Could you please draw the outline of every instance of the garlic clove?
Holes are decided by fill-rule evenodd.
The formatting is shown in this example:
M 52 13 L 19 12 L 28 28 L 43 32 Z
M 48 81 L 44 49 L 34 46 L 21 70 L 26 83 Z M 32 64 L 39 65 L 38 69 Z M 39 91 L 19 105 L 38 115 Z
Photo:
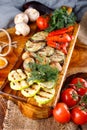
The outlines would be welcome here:
M 29 19 L 30 18 L 26 15 L 28 14 L 22 13 L 20 13 L 16 15 L 14 19 L 14 23 L 17 24 L 22 22 L 27 23 L 28 23 Z

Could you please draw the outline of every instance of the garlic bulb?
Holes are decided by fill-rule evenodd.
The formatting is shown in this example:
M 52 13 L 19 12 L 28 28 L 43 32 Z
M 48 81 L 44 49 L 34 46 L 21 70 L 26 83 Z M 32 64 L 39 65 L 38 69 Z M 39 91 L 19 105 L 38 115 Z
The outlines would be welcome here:
M 24 36 L 28 35 L 30 32 L 30 28 L 26 23 L 22 22 L 23 23 L 19 23 L 15 25 L 16 32 L 14 32 L 18 35 L 22 35 L 21 34 Z
M 29 9 L 26 9 L 24 13 L 28 15 L 29 19 L 31 22 L 35 22 L 40 15 L 39 11 L 35 10 L 37 9 L 31 8 L 27 8 Z
M 27 14 L 23 13 L 20 13 L 16 15 L 14 19 L 14 23 L 17 24 L 23 22 L 27 24 L 29 20 L 29 16 L 28 18 Z

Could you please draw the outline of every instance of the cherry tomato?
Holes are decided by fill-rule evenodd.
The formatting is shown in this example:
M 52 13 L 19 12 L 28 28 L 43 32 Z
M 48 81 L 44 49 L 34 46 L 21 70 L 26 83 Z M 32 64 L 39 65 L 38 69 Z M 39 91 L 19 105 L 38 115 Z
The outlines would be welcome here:
M 54 118 L 57 122 L 64 123 L 69 122 L 71 117 L 70 113 L 68 109 L 68 106 L 64 103 L 61 102 L 56 105 L 56 106 L 53 110 L 53 114 Z
M 83 124 L 87 123 L 87 110 L 84 108 L 80 106 L 77 106 L 71 110 L 71 118 L 73 122 L 79 125 L 83 125 Z
M 78 94 L 82 96 L 86 93 L 87 93 L 87 81 L 85 79 L 77 77 L 77 78 L 72 79 L 71 83 L 70 84 L 71 87 L 75 89 L 78 93 Z
M 44 29 L 48 28 L 49 24 L 48 25 L 49 20 L 49 17 L 47 16 L 39 16 L 37 20 L 36 19 L 36 23 L 37 25 L 40 30 L 46 30 Z
M 77 92 L 72 88 L 68 88 L 64 90 L 63 90 L 61 94 L 61 101 L 67 104 L 69 106 L 67 107 L 72 107 L 77 104 L 78 100 L 79 102 L 79 97 Z

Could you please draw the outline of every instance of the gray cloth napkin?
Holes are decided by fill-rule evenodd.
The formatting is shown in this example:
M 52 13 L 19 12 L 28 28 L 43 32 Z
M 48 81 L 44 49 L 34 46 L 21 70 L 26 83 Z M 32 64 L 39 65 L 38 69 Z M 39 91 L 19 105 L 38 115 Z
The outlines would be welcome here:
M 0 14 L 0 28 L 9 28 L 13 26 L 14 26 L 14 18 L 16 14 L 20 13 L 20 10 L 12 6 L 6 5 L 8 6 L 0 6 L 0 11 L 1 9 Z
M 0 28 L 9 28 L 13 26 L 14 26 L 14 19 L 15 15 L 21 12 L 20 7 L 21 9 L 21 7 L 25 1 L 26 0 L 0 0 Z
M 24 3 L 27 2 L 31 1 L 33 0 L 0 0 L 0 28 L 8 28 L 12 26 L 14 26 L 14 21 L 13 21 L 16 14 L 17 14 L 22 11 L 23 10 L 21 10 Z M 77 16 L 78 21 L 80 21 L 85 11 L 86 13 L 87 9 L 87 0 L 34 0 L 34 1 L 38 1 L 42 3 L 43 4 L 44 4 L 49 7 L 54 9 L 62 6 L 63 5 L 69 6 L 73 7 L 75 12 Z

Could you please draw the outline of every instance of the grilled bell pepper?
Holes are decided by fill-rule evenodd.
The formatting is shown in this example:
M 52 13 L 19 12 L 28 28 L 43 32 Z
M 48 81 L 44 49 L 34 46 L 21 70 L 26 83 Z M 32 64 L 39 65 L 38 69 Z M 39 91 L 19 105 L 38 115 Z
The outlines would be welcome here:
M 69 43 L 68 42 L 62 43 L 56 43 L 58 42 L 48 40 L 47 43 L 47 45 L 59 50 L 60 50 L 65 54 L 67 54 L 67 48 Z
M 70 27 L 60 29 L 53 31 L 48 34 L 48 37 L 52 36 L 59 35 L 66 33 L 72 32 L 74 28 L 74 26 L 68 26 Z
M 46 41 L 53 41 L 57 42 L 62 43 L 70 42 L 71 41 L 71 37 L 67 34 L 65 33 L 61 35 L 57 35 L 45 38 L 48 40 Z

